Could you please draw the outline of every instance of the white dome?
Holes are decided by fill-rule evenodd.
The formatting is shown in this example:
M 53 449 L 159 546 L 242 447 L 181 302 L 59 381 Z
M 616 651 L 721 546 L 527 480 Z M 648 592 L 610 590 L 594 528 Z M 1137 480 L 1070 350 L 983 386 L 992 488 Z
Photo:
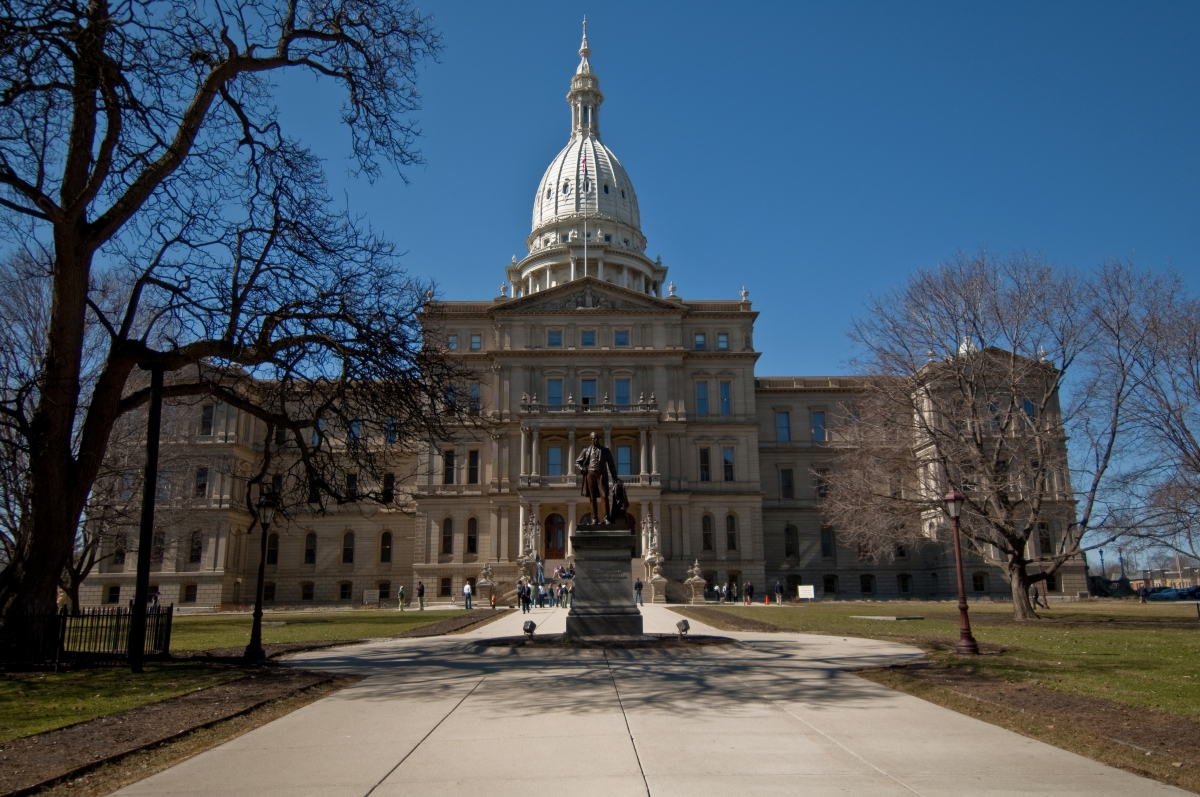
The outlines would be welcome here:
M 640 217 L 636 194 L 625 170 L 615 155 L 593 134 L 574 134 L 571 140 L 550 164 L 539 184 L 533 208 L 532 230 L 535 234 L 541 228 L 585 215 L 589 218 L 606 219 L 640 231 Z M 586 156 L 587 182 L 584 173 L 584 157 Z

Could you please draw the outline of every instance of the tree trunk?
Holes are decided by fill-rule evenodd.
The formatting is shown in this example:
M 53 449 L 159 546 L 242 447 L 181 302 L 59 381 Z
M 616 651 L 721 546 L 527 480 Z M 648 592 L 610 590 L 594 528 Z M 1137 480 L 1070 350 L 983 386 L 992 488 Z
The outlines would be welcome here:
M 1030 601 L 1028 576 L 1024 562 L 1010 562 L 1008 568 L 1012 597 L 1014 619 L 1019 621 L 1040 619 Z

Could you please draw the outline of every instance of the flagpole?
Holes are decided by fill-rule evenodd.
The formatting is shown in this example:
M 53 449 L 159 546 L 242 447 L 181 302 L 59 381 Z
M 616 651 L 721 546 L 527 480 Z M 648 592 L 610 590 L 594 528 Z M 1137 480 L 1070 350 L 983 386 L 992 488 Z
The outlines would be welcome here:
M 587 158 L 586 150 L 584 150 L 583 158 L 584 172 L 584 179 L 583 184 L 584 190 L 583 197 L 583 217 L 584 221 L 583 225 L 584 237 L 584 260 L 583 269 L 584 275 L 586 278 L 588 265 L 588 248 L 586 194 L 588 191 L 588 181 Z M 586 135 L 583 143 L 586 144 Z

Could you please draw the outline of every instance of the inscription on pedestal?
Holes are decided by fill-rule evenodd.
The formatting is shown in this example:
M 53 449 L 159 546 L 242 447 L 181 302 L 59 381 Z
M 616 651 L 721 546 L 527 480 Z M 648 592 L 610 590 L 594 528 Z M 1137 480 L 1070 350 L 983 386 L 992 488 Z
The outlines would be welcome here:
M 630 566 L 635 544 L 634 537 L 626 530 L 607 530 L 601 531 L 586 531 L 571 536 L 576 572 L 574 590 L 574 604 L 567 617 L 567 636 L 575 637 L 640 635 L 642 631 L 642 617 L 634 604 L 633 587 Z

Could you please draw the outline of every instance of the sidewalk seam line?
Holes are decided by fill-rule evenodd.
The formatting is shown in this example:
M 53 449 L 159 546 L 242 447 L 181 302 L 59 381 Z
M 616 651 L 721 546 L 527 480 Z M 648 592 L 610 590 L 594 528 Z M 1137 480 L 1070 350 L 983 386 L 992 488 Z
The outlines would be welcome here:
M 618 702 L 622 712 L 623 719 L 626 725 L 627 733 L 630 739 L 633 750 L 646 791 L 647 797 L 650 797 L 651 794 L 646 775 L 640 759 L 640 755 L 638 751 L 636 741 L 633 736 L 632 732 L 615 677 L 612 666 L 607 653 L 607 648 L 603 651 L 606 663 Z
M 863 763 L 902 786 L 914 794 L 924 797 L 921 793 L 899 778 L 889 773 L 857 753 L 821 729 L 794 713 L 784 704 L 779 701 L 769 698 L 763 698 L 790 716 L 804 724 Z M 734 675 L 746 688 L 752 688 L 741 677 Z
M 402 757 L 400 761 L 387 772 L 363 797 L 368 797 L 400 767 L 437 729 L 447 719 L 473 694 L 486 679 L 486 674 L 462 697 L 446 715 L 442 718 Z

